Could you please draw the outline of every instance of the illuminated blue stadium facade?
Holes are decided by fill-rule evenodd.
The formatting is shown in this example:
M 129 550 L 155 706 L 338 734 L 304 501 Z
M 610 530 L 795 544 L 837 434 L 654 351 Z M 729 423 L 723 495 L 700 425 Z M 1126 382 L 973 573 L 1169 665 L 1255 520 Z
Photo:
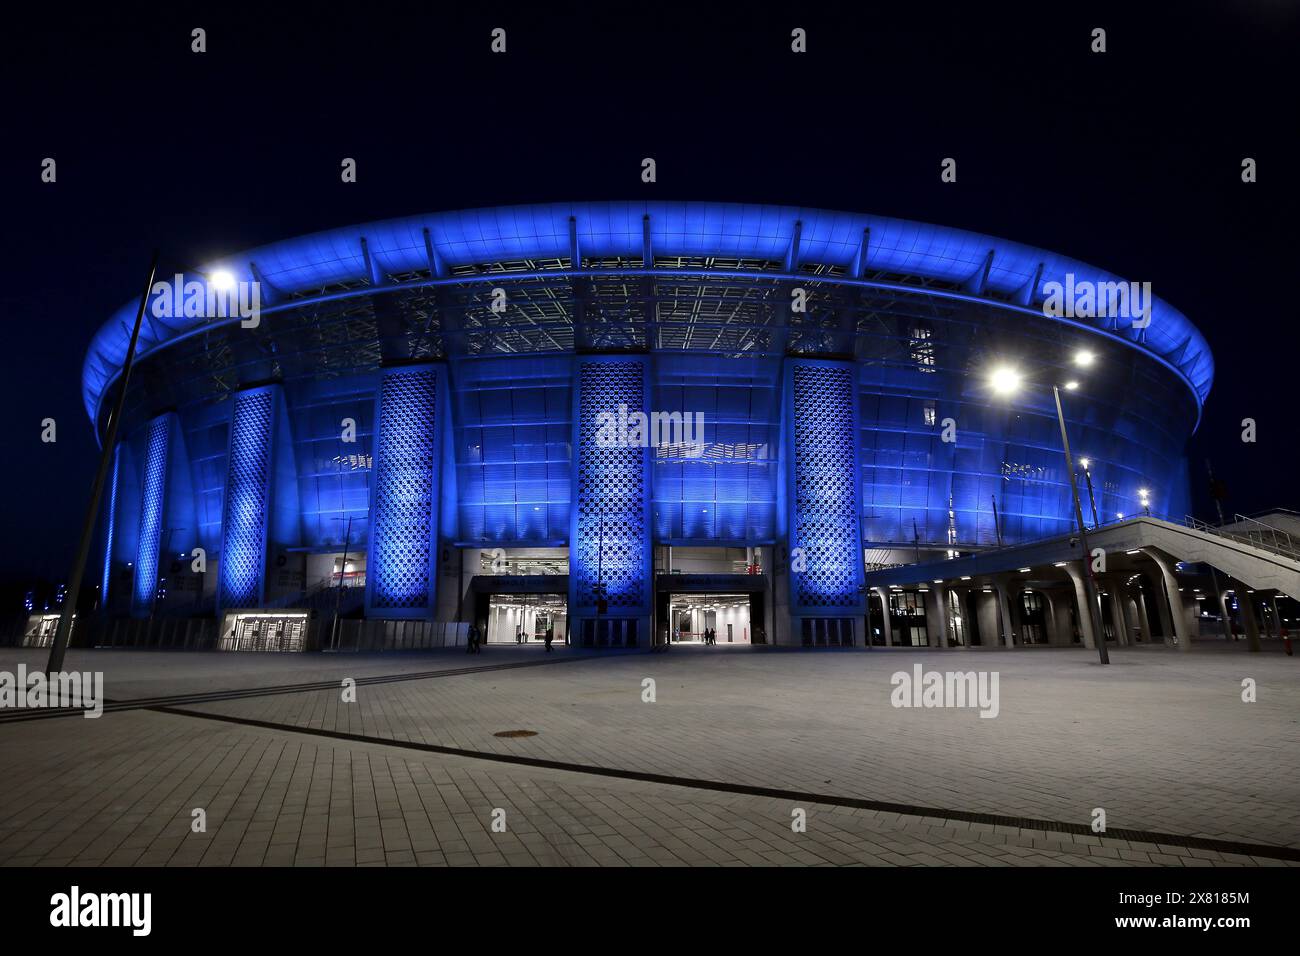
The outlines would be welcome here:
M 574 643 L 645 645 L 663 629 L 667 593 L 750 593 L 752 641 L 798 642 L 811 626 L 860 642 L 865 631 L 864 568 L 927 554 L 975 551 L 1069 531 L 1072 510 L 1049 387 L 1007 401 L 989 394 L 985 375 L 994 362 L 1016 362 L 1048 383 L 1080 347 L 1097 354 L 1096 366 L 1065 404 L 1074 451 L 1090 458 L 1095 505 L 1104 518 L 1140 510 L 1138 488 L 1148 489 L 1154 511 L 1182 516 L 1188 500 L 1184 448 L 1211 385 L 1214 364 L 1202 335 L 1175 308 L 1156 298 L 1147 323 L 1044 315 L 1045 285 L 1067 276 L 1104 284 L 1118 278 L 1066 257 L 976 233 L 882 217 L 789 207 L 657 202 L 609 202 L 508 207 L 433 214 L 333 230 L 229 256 L 186 280 L 258 283 L 261 319 L 146 315 L 103 522 L 103 605 L 111 615 L 217 617 L 340 608 L 346 618 L 433 623 L 479 620 L 495 594 L 560 594 Z M 84 365 L 84 405 L 100 433 L 117 388 L 135 306 L 127 303 L 95 337 Z M 702 434 L 609 443 L 599 432 L 608 415 L 702 421 Z

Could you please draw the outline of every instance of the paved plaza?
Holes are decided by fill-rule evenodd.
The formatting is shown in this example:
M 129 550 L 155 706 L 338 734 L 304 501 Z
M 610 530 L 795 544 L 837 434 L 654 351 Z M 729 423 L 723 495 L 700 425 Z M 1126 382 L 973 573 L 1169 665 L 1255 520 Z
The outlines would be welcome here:
M 97 720 L 0 712 L 0 865 L 732 865 L 809 864 L 936 865 L 1295 865 L 1300 847 L 1300 669 L 1270 641 L 1262 654 L 1207 641 L 1186 654 L 1161 646 L 1114 649 L 1109 669 L 1081 648 L 1006 651 L 675 649 L 666 654 L 491 647 L 487 652 L 325 656 L 72 650 L 65 668 L 104 671 L 106 696 L 118 706 Z M 891 675 L 918 664 L 927 670 L 997 671 L 999 714 L 988 720 L 971 708 L 898 708 L 891 705 Z M 44 651 L 4 649 L 0 670 L 43 666 Z M 1105 810 L 1108 836 L 1089 831 L 1096 808 Z M 1257 702 L 1242 702 L 1244 678 L 1257 682 Z M 206 811 L 206 833 L 191 831 L 194 809 Z M 342 679 L 356 680 L 355 702 L 343 702 Z M 798 809 L 806 814 L 806 829 L 791 829 Z

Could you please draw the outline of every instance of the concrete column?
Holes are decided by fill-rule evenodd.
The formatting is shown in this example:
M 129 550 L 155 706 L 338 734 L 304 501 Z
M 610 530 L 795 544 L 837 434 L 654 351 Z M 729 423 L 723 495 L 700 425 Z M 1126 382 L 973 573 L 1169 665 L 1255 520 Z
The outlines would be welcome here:
M 1263 625 L 1264 634 L 1271 639 L 1276 636 L 1266 600 L 1261 600 L 1258 610 L 1258 617 Z
M 1150 625 L 1148 612 L 1146 602 L 1145 591 L 1140 588 L 1135 599 L 1137 608 L 1138 617 L 1141 629 L 1142 640 L 1147 643 L 1151 643 L 1155 640 Z
M 882 608 L 882 628 L 886 647 L 894 646 L 894 642 L 890 617 L 889 590 L 884 587 L 877 587 L 873 589 L 881 602 Z
M 1200 636 L 1200 611 L 1199 604 L 1194 595 L 1184 592 L 1180 595 L 1183 599 L 1184 612 L 1189 632 L 1194 638 Z
M 1222 628 L 1226 640 L 1231 643 L 1234 639 L 1231 628 L 1231 619 L 1227 597 L 1227 591 L 1224 587 L 1217 590 L 1217 596 L 1221 617 Z
M 1260 637 L 1257 618 L 1254 610 L 1253 597 L 1242 582 L 1233 580 L 1234 587 L 1248 643 L 1248 651 L 1257 652 L 1261 650 Z
M 1062 594 L 1044 590 L 1043 596 L 1048 605 L 1048 644 L 1055 646 L 1066 646 L 1070 644 L 1070 633 L 1062 619 L 1062 612 L 1065 608 L 1065 604 L 1062 600 Z
M 1161 553 L 1148 547 L 1141 550 L 1156 563 L 1160 571 L 1164 587 L 1166 600 L 1161 602 L 1162 624 L 1166 622 L 1166 613 L 1172 624 L 1172 631 L 1178 642 L 1180 651 L 1189 651 L 1191 647 L 1191 636 L 1187 623 L 1173 561 Z
M 947 588 L 939 584 L 931 584 L 927 597 L 927 625 L 930 641 L 930 647 L 940 649 L 947 649 L 949 635 L 947 597 Z
M 1128 599 L 1123 578 L 1117 577 L 1109 580 L 1107 590 L 1111 599 L 1112 623 L 1116 636 L 1118 646 L 1128 646 L 1133 642 L 1130 613 L 1126 603 Z
M 972 622 L 968 618 L 968 609 L 966 597 L 967 588 L 955 587 L 948 590 L 958 596 L 957 604 L 958 608 L 956 615 L 951 615 L 951 597 L 949 597 L 949 613 L 952 617 L 950 624 L 955 632 L 958 619 L 961 623 L 961 647 L 969 647 Z
M 1008 648 L 1016 646 L 1015 638 L 1016 620 L 1012 615 L 1010 594 L 1014 586 L 1012 582 L 1006 577 L 995 578 L 995 588 L 997 596 L 1001 637 L 1001 643 Z
M 1045 623 L 1047 640 L 1048 645 L 1056 645 L 1060 642 L 1058 638 L 1058 624 L 1056 616 L 1056 602 L 1050 590 L 1041 592 L 1046 605 Z
M 948 650 L 948 640 L 952 632 L 948 620 L 948 589 L 942 584 L 930 584 L 930 592 L 935 598 L 935 606 L 938 612 L 935 616 L 935 625 L 939 634 L 939 640 L 935 641 L 931 634 L 931 645 L 944 650 Z
M 1163 579 L 1157 582 L 1157 591 L 1153 592 L 1153 599 L 1156 604 L 1159 617 L 1162 627 L 1162 643 L 1171 643 L 1174 635 L 1171 615 L 1168 603 L 1163 596 Z
M 1098 637 L 1094 631 L 1083 573 L 1075 563 L 1071 562 L 1066 564 L 1066 570 L 1074 586 L 1076 609 L 1085 647 L 1095 650 Z
M 1063 646 L 1071 646 L 1073 638 L 1069 612 L 1070 591 L 1059 591 L 1057 592 L 1045 592 L 1049 595 L 1052 619 L 1052 630 L 1051 641 L 1054 645 Z
M 997 647 L 1001 644 L 999 622 L 999 603 L 996 593 L 990 591 L 985 593 L 982 589 L 976 594 L 977 622 L 981 646 L 986 647 Z

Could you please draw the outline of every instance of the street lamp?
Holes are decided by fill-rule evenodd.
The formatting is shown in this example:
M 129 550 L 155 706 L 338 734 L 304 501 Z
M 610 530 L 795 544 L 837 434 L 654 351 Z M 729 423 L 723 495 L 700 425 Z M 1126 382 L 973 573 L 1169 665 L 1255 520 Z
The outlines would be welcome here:
M 1083 470 L 1090 503 L 1090 508 L 1093 520 L 1093 528 L 1099 527 L 1099 522 L 1090 470 L 1090 460 L 1087 458 L 1081 458 L 1079 462 Z
M 1104 632 L 1100 623 L 1099 600 L 1091 566 L 1091 555 L 1086 536 L 1087 532 L 1083 518 L 1075 473 L 1061 401 L 1061 386 L 1053 382 L 1052 388 L 1057 419 L 1060 430 L 1081 549 L 1081 560 L 1091 623 L 1095 634 L 1100 663 L 1106 665 L 1109 661 Z M 1018 391 L 1025 376 L 1015 367 L 1003 365 L 995 368 L 990 375 L 989 383 L 995 393 L 1008 396 Z M 1078 350 L 1073 357 L 1073 363 L 1080 368 L 1091 367 L 1095 362 L 1095 354 L 1087 350 Z M 1064 388 L 1071 391 L 1078 390 L 1078 381 L 1066 381 Z

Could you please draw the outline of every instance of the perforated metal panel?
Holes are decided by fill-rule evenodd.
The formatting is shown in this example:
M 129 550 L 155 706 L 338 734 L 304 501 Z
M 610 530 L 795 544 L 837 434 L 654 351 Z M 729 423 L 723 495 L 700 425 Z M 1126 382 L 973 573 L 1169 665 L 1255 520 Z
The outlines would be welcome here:
M 368 561 L 369 607 L 373 609 L 408 610 L 427 609 L 432 602 L 431 565 L 434 531 L 433 514 L 437 441 L 436 422 L 437 370 L 423 367 L 387 371 L 382 381 L 375 450 L 371 540 Z
M 638 447 L 603 447 L 597 440 L 601 413 L 618 414 L 621 404 L 629 413 L 645 410 L 645 367 L 638 361 L 596 361 L 581 365 L 578 434 L 577 510 L 575 536 L 571 546 L 571 573 L 575 575 L 575 595 L 578 605 L 590 608 L 597 603 L 596 584 L 603 583 L 610 609 L 642 609 L 649 604 L 647 550 L 649 530 L 646 515 L 647 489 L 647 449 Z
M 170 417 L 160 416 L 149 423 L 145 440 L 146 445 L 140 515 L 140 530 L 134 571 L 133 614 L 147 614 L 153 604 L 158 581 L 159 553 L 165 502 L 170 431 Z
M 808 608 L 854 607 L 862 603 L 857 588 L 860 559 L 855 486 L 855 435 L 853 378 L 849 368 L 798 364 L 793 368 L 793 504 L 794 540 L 791 545 L 802 550 L 791 555 L 791 572 L 794 582 L 794 604 Z
M 238 393 L 233 401 L 220 559 L 220 605 L 225 608 L 256 607 L 260 602 L 266 561 L 267 515 L 270 493 L 271 449 L 274 420 L 274 395 L 268 388 Z

